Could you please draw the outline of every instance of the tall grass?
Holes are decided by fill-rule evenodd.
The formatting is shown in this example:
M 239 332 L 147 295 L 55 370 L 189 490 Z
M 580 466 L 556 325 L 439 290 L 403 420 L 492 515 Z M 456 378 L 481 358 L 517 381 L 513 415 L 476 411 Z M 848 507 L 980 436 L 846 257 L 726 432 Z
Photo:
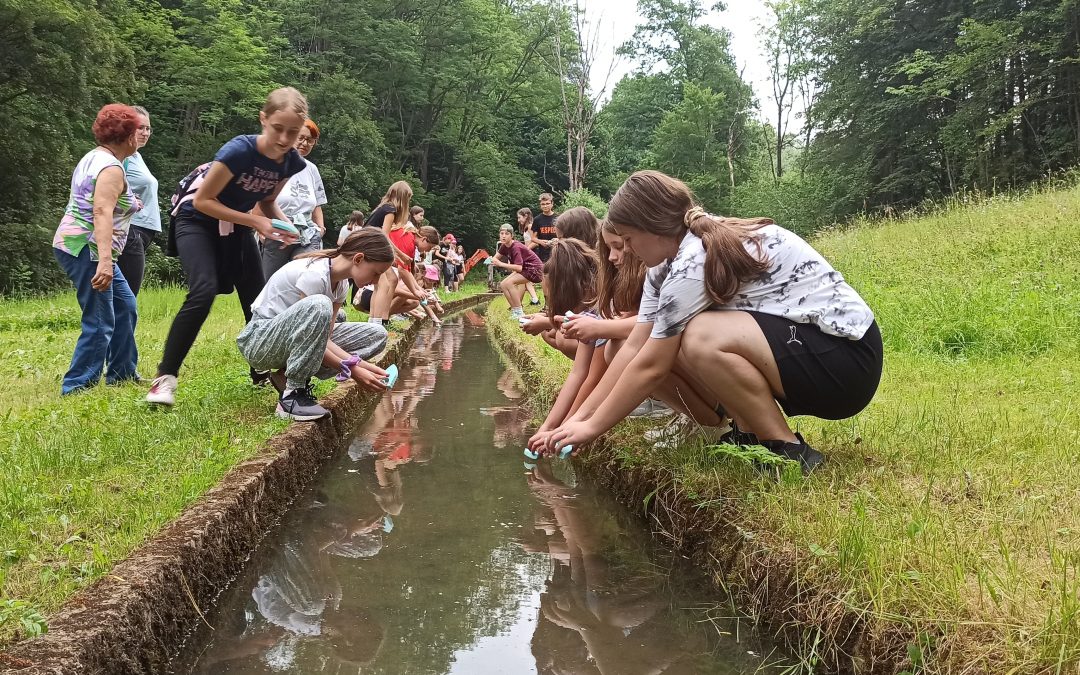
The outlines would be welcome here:
M 616 434 L 617 443 L 629 447 L 623 462 L 650 462 L 668 469 L 680 488 L 708 509 L 737 500 L 740 529 L 788 560 L 801 587 L 826 589 L 837 607 L 862 616 L 868 631 L 897 626 L 915 637 L 907 647 L 909 671 L 923 673 L 1076 672 L 1080 666 L 1080 413 L 1080 188 L 941 207 L 921 216 L 883 222 L 863 222 L 822 234 L 811 242 L 840 270 L 876 312 L 887 348 L 882 388 L 869 408 L 854 419 L 834 423 L 801 417 L 793 420 L 812 444 L 827 452 L 829 464 L 808 479 L 775 481 L 750 472 L 736 457 L 692 448 L 661 452 L 642 446 L 639 425 L 627 423 Z M 557 382 L 565 370 L 538 360 L 547 377 Z
M 80 314 L 73 292 L 42 299 L 0 302 L 0 609 L 0 643 L 15 631 L 30 632 L 21 620 L 54 610 L 74 592 L 102 575 L 217 482 L 233 465 L 255 453 L 263 442 L 287 424 L 274 416 L 275 394 L 270 388 L 252 388 L 247 366 L 236 348 L 235 338 L 244 324 L 236 297 L 219 298 L 181 372 L 175 409 L 152 408 L 143 403 L 147 385 L 100 386 L 83 394 L 60 398 L 60 379 L 67 367 L 80 326 Z M 153 377 L 169 325 L 185 295 L 180 288 L 149 288 L 140 293 L 137 335 L 142 376 Z M 450 300 L 483 291 L 483 287 L 475 283 L 444 299 Z

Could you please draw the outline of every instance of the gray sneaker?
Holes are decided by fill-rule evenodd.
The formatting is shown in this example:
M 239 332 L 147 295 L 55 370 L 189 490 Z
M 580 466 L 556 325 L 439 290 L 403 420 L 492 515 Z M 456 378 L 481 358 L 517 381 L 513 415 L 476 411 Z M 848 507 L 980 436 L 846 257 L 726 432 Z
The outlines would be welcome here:
M 635 408 L 628 416 L 632 418 L 656 418 L 670 415 L 674 412 L 668 405 L 656 399 L 648 398 Z
M 296 389 L 280 397 L 276 412 L 277 416 L 284 419 L 290 419 L 298 421 L 313 421 L 327 417 L 331 413 L 319 404 L 313 396 L 313 387 L 309 384 L 306 388 Z

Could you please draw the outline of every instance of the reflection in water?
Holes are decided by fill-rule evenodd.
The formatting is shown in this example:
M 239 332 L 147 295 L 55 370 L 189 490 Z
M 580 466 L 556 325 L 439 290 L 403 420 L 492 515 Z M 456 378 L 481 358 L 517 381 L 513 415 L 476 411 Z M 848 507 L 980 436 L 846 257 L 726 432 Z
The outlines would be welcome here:
M 213 673 L 730 673 L 755 671 L 737 644 L 719 658 L 688 613 L 679 611 L 670 579 L 649 561 L 646 536 L 618 520 L 606 499 L 574 483 L 569 464 L 544 462 L 523 477 L 520 456 L 530 419 L 516 375 L 503 367 L 487 341 L 481 317 L 459 317 L 423 331 L 395 389 L 385 395 L 316 491 L 305 499 L 225 597 L 215 615 L 214 630 L 198 637 L 190 655 L 177 664 L 176 672 Z

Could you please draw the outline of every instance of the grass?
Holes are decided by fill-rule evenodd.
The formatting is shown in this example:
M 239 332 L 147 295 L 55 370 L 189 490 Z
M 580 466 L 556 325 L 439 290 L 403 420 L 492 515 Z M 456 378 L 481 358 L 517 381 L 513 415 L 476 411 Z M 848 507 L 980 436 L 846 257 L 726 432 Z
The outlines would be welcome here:
M 234 344 L 244 320 L 235 296 L 219 298 L 183 368 L 175 409 L 155 409 L 144 404 L 146 385 L 100 386 L 86 393 L 61 399 L 58 389 L 79 331 L 80 312 L 72 292 L 48 298 L 0 302 L 0 468 L 0 644 L 17 634 L 28 635 L 44 629 L 46 616 L 82 587 L 100 577 L 215 484 L 232 466 L 256 453 L 262 444 L 288 424 L 274 416 L 274 392 L 251 386 L 247 367 Z M 142 375 L 152 376 L 170 324 L 185 295 L 178 288 L 147 288 L 140 294 L 138 339 Z M 485 291 L 482 284 L 467 284 L 460 292 L 442 298 L 452 300 Z
M 913 673 L 1074 672 L 1080 669 L 1080 426 L 1077 416 L 1080 382 L 1080 189 L 1069 189 L 954 206 L 918 218 L 862 223 L 822 234 L 811 242 L 839 269 L 875 310 L 885 339 L 886 359 L 882 386 L 873 403 L 856 418 L 838 423 L 798 417 L 792 421 L 831 459 L 826 469 L 808 479 L 773 481 L 756 475 L 730 454 L 691 447 L 663 453 L 642 450 L 639 427 L 626 422 L 613 435 L 625 464 L 642 461 L 664 466 L 681 488 L 706 508 L 730 508 L 734 496 L 739 527 L 791 565 L 801 587 L 826 590 L 834 606 L 862 616 L 868 630 L 898 629 L 912 637 L 903 668 Z M 566 372 L 549 361 L 537 362 L 552 384 Z M 808 665 L 818 648 L 811 637 L 801 649 Z M 494 311 L 497 332 L 505 321 Z

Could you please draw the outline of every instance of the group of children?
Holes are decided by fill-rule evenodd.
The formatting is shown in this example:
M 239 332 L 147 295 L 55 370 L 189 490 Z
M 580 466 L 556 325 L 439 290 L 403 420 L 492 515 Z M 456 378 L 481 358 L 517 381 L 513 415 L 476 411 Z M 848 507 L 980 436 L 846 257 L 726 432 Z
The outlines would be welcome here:
M 314 125 L 308 118 L 307 101 L 299 91 L 288 87 L 271 92 L 260 114 L 261 134 L 235 137 L 221 148 L 212 162 L 191 173 L 174 196 L 169 248 L 178 255 L 187 277 L 188 293 L 170 328 L 160 366 L 146 398 L 152 404 L 174 405 L 178 372 L 217 296 L 236 289 L 247 323 L 236 340 L 242 355 L 250 363 L 255 383 L 270 382 L 280 391 L 276 414 L 294 420 L 316 420 L 330 414 L 315 400 L 311 378 L 350 380 L 375 393 L 387 390 L 390 374 L 366 360 L 381 352 L 388 337 L 383 323 L 396 312 L 424 312 L 436 322 L 443 309 L 433 289 L 417 282 L 414 257 L 439 249 L 440 260 L 458 260 L 448 254 L 455 242 L 451 235 L 441 241 L 436 229 L 423 224 L 423 209 L 409 204 L 413 192 L 407 182 L 396 182 L 361 226 L 355 211 L 337 248 L 323 250 L 313 245 L 299 252 L 305 233 L 281 207 L 279 197 L 290 178 L 312 168 L 298 148 L 311 149 Z M 311 194 L 311 229 L 323 235 L 321 180 Z M 354 305 L 370 313 L 368 322 L 346 322 L 342 309 L 352 287 Z M 268 251 L 272 251 L 275 264 L 264 277 Z
M 582 446 L 610 429 L 650 396 L 662 401 L 681 416 L 673 427 L 707 433 L 713 442 L 761 446 L 811 472 L 825 458 L 790 427 L 784 415 L 810 415 L 826 419 L 845 419 L 861 411 L 876 393 L 882 370 L 882 341 L 872 311 L 831 265 L 804 240 L 768 219 L 737 219 L 713 216 L 696 204 L 686 184 L 656 171 L 633 173 L 612 198 L 607 216 L 601 224 L 586 209 L 573 209 L 559 216 L 548 259 L 538 272 L 538 257 L 514 239 L 511 227 L 502 226 L 497 264 L 514 272 L 502 282 L 513 314 L 520 318 L 524 332 L 538 334 L 573 360 L 573 366 L 546 419 L 528 442 L 530 457 Z M 524 281 L 542 282 L 548 311 L 523 317 Z
M 554 452 L 596 439 L 649 397 L 663 401 L 693 428 L 711 430 L 719 441 L 759 444 L 811 471 L 823 457 L 789 426 L 784 414 L 839 419 L 857 414 L 873 397 L 881 375 L 882 341 L 872 311 L 836 270 L 801 238 L 766 219 L 742 220 L 705 213 L 682 182 L 653 170 L 631 175 L 613 197 L 603 224 L 586 208 L 573 208 L 555 218 L 550 194 L 540 195 L 540 216 L 522 208 L 517 217 L 527 243 L 516 241 L 511 224 L 500 226 L 498 252 L 490 263 L 509 272 L 499 285 L 525 332 L 540 335 L 575 362 L 546 420 L 528 442 L 531 453 Z M 455 289 L 464 277 L 463 250 L 452 234 L 441 237 L 425 220 L 407 181 L 395 182 L 366 220 L 356 211 L 336 249 L 310 251 L 281 264 L 267 280 L 262 271 L 267 252 L 295 246 L 301 234 L 277 201 L 289 178 L 312 168 L 295 146 L 313 144 L 306 98 L 292 87 L 272 91 L 260 113 L 261 134 L 234 137 L 206 164 L 187 178 L 174 198 L 169 243 L 184 267 L 189 291 L 170 328 L 147 402 L 172 406 L 180 368 L 218 294 L 237 292 L 247 323 L 236 342 L 254 372 L 279 388 L 278 415 L 297 420 L 316 420 L 328 414 L 312 394 L 312 377 L 350 379 L 374 393 L 386 390 L 389 374 L 366 360 L 381 351 L 387 340 L 385 321 L 400 312 L 438 319 L 443 309 L 434 288 Z M 542 284 L 548 311 L 525 317 L 521 301 L 527 293 L 536 304 L 534 284 Z M 313 189 L 305 219 L 322 235 L 321 196 Z M 352 304 L 371 315 L 366 323 L 344 321 L 340 313 L 352 287 Z

